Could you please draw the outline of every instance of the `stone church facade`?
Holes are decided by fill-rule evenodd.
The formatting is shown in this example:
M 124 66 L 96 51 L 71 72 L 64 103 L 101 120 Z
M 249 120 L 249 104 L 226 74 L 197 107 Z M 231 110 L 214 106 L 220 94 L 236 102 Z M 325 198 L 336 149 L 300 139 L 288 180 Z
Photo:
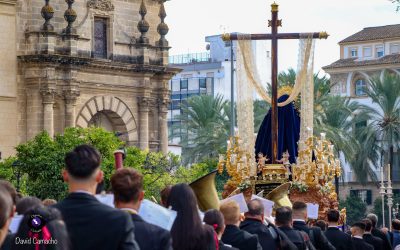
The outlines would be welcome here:
M 62 133 L 66 127 L 77 127 L 100 126 L 114 132 L 129 145 L 136 145 L 143 149 L 167 152 L 168 144 L 167 113 L 170 100 L 168 86 L 168 81 L 180 70 L 168 67 L 168 54 L 169 46 L 165 36 L 168 32 L 168 27 L 164 20 L 166 16 L 163 0 L 44 0 L 0 0 L 0 64 L 0 151 L 3 157 L 13 154 L 16 145 L 32 138 L 43 129 L 51 135 Z

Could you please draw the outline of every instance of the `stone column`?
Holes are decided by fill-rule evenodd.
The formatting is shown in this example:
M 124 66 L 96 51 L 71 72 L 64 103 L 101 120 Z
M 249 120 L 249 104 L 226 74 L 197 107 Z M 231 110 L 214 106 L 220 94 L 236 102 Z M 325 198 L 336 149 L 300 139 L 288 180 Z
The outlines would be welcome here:
M 168 152 L 168 123 L 167 119 L 168 111 L 168 106 L 170 102 L 168 99 L 160 99 L 159 102 L 159 137 L 160 145 L 159 149 L 163 154 L 167 154 Z
M 75 127 L 75 121 L 76 117 L 75 110 L 77 97 L 79 96 L 79 91 L 77 90 L 66 90 L 68 91 L 64 91 L 65 107 L 65 127 Z
M 48 133 L 52 138 L 54 135 L 54 111 L 53 107 L 54 105 L 54 101 L 55 91 L 51 89 L 46 89 L 41 91 L 43 107 L 43 129 L 48 132 Z
M 143 150 L 148 150 L 149 148 L 149 111 L 150 99 L 147 97 L 139 97 L 138 99 L 139 113 L 139 148 Z

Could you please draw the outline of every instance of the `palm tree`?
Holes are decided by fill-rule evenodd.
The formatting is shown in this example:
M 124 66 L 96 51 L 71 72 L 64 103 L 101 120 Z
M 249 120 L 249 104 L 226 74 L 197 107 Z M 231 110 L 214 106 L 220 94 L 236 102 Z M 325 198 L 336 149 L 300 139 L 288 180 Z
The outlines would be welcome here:
M 365 91 L 366 95 L 371 99 L 375 107 L 371 107 L 363 105 L 360 115 L 364 116 L 364 121 L 367 121 L 366 127 L 362 129 L 355 131 L 356 136 L 360 143 L 359 152 L 360 155 L 355 162 L 355 166 L 361 168 L 364 166 L 371 168 L 379 166 L 379 156 L 380 152 L 385 152 L 383 158 L 386 163 L 391 163 L 391 177 L 395 171 L 393 164 L 394 150 L 400 147 L 400 77 L 385 71 L 382 78 L 378 77 L 370 79 L 369 87 Z

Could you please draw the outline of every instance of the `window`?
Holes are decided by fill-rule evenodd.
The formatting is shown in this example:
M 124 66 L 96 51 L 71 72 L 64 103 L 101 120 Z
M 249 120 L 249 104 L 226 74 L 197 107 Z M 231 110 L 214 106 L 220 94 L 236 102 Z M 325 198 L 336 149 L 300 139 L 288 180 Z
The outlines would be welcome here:
M 393 54 L 398 54 L 400 51 L 400 49 L 399 44 L 391 44 L 390 47 L 390 53 Z
M 350 57 L 358 57 L 358 52 L 357 48 L 350 48 Z
M 358 96 L 365 96 L 366 82 L 364 79 L 358 79 L 355 83 L 355 95 Z
M 359 197 L 362 201 L 368 205 L 372 205 L 372 191 L 370 190 L 350 190 L 350 194 L 351 196 L 355 196 Z
M 372 51 L 371 47 L 364 47 L 363 50 L 363 57 L 371 57 L 372 55 Z
M 385 56 L 384 55 L 384 48 L 381 44 L 380 46 L 376 46 L 376 56 L 377 58 Z
M 206 78 L 200 78 L 199 81 L 199 88 L 206 88 L 207 87 L 207 83 Z
M 188 79 L 181 79 L 180 82 L 180 88 L 183 89 L 188 89 Z
M 107 19 L 103 18 L 95 18 L 94 23 L 94 57 L 99 58 L 107 58 Z

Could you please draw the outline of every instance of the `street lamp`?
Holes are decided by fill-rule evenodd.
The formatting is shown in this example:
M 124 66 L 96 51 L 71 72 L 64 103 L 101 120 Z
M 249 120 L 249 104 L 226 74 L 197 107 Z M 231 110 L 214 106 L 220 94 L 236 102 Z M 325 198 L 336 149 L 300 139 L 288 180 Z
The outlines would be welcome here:
M 21 173 L 20 169 L 21 163 L 17 160 L 12 163 L 12 164 L 14 175 L 16 176 L 17 182 L 16 191 L 19 192 L 20 192 L 20 183 Z

